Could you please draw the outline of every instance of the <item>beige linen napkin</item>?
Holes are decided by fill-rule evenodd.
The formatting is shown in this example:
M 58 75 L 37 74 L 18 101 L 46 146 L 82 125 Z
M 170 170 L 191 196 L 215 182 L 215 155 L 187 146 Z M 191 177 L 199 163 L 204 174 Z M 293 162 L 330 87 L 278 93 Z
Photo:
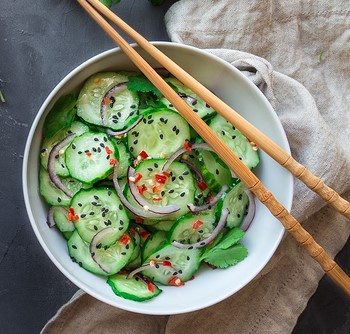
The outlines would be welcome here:
M 207 49 L 234 65 L 250 78 L 265 94 L 275 109 L 285 128 L 291 147 L 293 156 L 346 198 L 350 200 L 350 148 L 348 144 L 350 137 L 350 6 L 348 1 L 290 1 L 280 0 L 270 1 L 250 0 L 183 0 L 174 4 L 165 17 L 169 35 L 173 41 L 184 43 Z M 214 306 L 188 314 L 172 316 L 157 316 L 137 315 L 108 306 L 85 294 L 76 295 L 43 329 L 43 333 L 147 333 L 274 333 L 290 333 L 323 274 L 321 268 L 287 235 L 267 266 L 253 282 L 232 297 Z M 350 233 L 350 222 L 330 208 L 322 207 L 324 203 L 300 182 L 296 180 L 293 213 L 324 248 L 333 256 L 343 247 Z

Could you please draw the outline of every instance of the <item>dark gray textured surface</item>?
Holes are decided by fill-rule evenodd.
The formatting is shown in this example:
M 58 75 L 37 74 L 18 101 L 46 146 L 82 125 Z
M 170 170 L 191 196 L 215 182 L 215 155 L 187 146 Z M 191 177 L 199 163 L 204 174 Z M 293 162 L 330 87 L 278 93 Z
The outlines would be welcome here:
M 31 228 L 23 202 L 21 183 L 21 173 L 23 153 L 27 134 L 41 104 L 53 88 L 65 75 L 82 62 L 100 52 L 114 47 L 113 43 L 103 32 L 83 11 L 74 0 L 16 0 L 0 0 L 0 88 L 6 97 L 6 103 L 0 103 L 0 131 L 1 159 L 0 176 L 1 182 L 0 197 L 1 201 L 0 250 L 0 333 L 37 333 L 62 304 L 68 301 L 77 288 L 58 271 L 41 248 Z M 350 333 L 350 301 L 325 277 L 298 322 L 293 334 L 306 333 Z M 147 0 L 123 0 L 121 4 L 114 7 L 121 16 L 149 40 L 168 40 L 162 18 L 167 9 L 176 0 L 168 0 L 162 7 L 152 7 Z M 349 271 L 350 246 L 349 242 L 338 258 L 339 263 Z

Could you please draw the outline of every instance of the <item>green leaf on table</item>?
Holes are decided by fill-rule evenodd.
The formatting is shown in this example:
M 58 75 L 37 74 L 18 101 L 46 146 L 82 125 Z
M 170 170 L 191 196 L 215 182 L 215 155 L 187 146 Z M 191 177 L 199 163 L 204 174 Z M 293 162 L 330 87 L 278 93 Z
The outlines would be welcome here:
M 51 137 L 60 130 L 67 127 L 70 127 L 73 121 L 76 114 L 76 107 L 75 109 L 76 101 L 76 97 L 72 94 L 61 97 L 55 104 L 48 114 L 45 120 L 44 125 L 44 133 L 47 138 Z
M 226 249 L 214 248 L 208 253 L 204 259 L 204 261 L 213 266 L 223 269 L 236 264 L 245 259 L 248 254 L 248 250 L 242 244 L 238 243 L 238 244 L 232 246 Z
M 158 97 L 162 95 L 160 91 L 153 85 L 153 83 L 144 76 L 130 76 L 128 82 L 127 81 L 127 86 L 130 91 L 134 91 L 148 93 L 152 93 L 156 96 Z

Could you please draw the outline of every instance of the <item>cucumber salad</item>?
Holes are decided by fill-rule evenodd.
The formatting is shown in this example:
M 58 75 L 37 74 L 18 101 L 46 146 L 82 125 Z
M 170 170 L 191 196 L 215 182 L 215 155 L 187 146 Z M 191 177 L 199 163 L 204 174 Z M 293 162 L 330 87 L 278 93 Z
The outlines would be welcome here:
M 245 186 L 203 140 L 160 92 L 141 73 L 127 72 L 105 72 L 92 75 L 84 84 L 78 94 L 70 94 L 59 99 L 46 117 L 40 155 L 39 192 L 49 207 L 47 219 L 48 226 L 57 228 L 67 241 L 67 252 L 73 261 L 86 270 L 105 278 L 117 296 L 137 301 L 149 300 L 162 292 L 161 287 L 165 285 L 181 286 L 194 278 L 200 265 L 224 269 L 243 260 L 249 254 L 241 241 L 254 215 L 255 208 L 254 199 Z M 250 169 L 256 167 L 259 162 L 258 148 L 199 97 L 175 78 L 161 69 L 162 77 L 178 94 L 209 126 Z

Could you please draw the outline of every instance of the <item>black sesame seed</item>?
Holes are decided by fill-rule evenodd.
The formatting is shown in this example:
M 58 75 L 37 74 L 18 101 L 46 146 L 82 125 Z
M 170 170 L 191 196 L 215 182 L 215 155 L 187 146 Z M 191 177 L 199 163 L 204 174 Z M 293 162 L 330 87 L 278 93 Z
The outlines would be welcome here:
M 109 190 L 108 192 L 108 196 L 111 196 L 112 192 L 112 191 Z M 107 208 L 106 211 L 109 211 Z
M 94 215 L 95 214 L 94 211 L 92 211 L 88 214 L 90 215 Z
M 151 124 L 155 121 L 152 119 L 150 120 L 146 123 Z
M 198 109 L 193 109 L 193 111 L 197 113 L 198 111 Z
M 153 170 L 153 168 L 148 168 L 147 167 L 148 171 L 152 172 Z
M 81 207 L 82 207 L 82 203 L 78 203 L 78 206 Z
M 58 196 L 57 200 L 59 203 L 63 200 L 59 197 Z
M 103 149 L 105 147 L 104 143 L 100 143 L 100 145 Z
M 133 149 L 135 148 L 131 147 L 129 148 L 130 152 L 133 152 L 135 150 Z
M 106 158 L 106 160 L 109 160 L 110 159 L 110 155 L 107 155 Z
M 78 263 L 81 268 L 82 266 L 82 262 L 80 262 Z
M 72 149 L 76 149 L 76 145 L 74 144 L 71 145 Z
M 136 108 L 136 105 L 131 105 L 130 108 L 134 108 L 132 109 Z
M 154 167 L 157 168 L 160 166 L 156 163 L 154 163 Z
M 175 132 L 176 132 L 176 135 L 178 135 L 180 131 L 178 128 Z
M 188 256 L 187 255 L 187 260 L 190 261 L 190 257 Z
M 132 143 L 135 145 L 137 145 L 138 141 L 137 139 Z
M 190 174 L 189 173 L 189 171 L 185 171 L 181 174 L 186 175 Z
M 106 143 L 108 141 L 106 137 L 103 137 L 103 139 Z
M 144 122 L 142 123 L 145 123 L 146 125 L 147 121 L 144 117 L 142 121 Z
M 98 153 L 101 153 L 101 148 L 99 146 L 97 149 Z
M 123 230 L 123 227 L 119 227 L 118 230 L 121 230 L 119 231 Z
M 176 176 L 173 176 L 171 180 L 174 181 L 176 180 Z
M 185 192 L 181 192 L 183 193 L 180 193 L 180 197 L 184 197 L 185 196 Z
M 121 204 L 119 204 L 119 210 L 123 210 L 123 205 Z
M 77 246 L 76 245 L 72 245 L 73 250 L 74 249 L 77 249 Z
M 200 244 L 201 246 L 205 245 L 205 242 L 201 242 Z
M 217 168 L 215 171 L 216 175 L 219 175 L 219 170 Z
M 173 132 L 174 130 L 174 133 L 177 129 L 176 124 L 172 129 Z
M 236 137 L 234 134 L 231 138 L 234 140 Z
M 99 141 L 99 138 L 96 137 L 95 136 L 94 141 Z
M 94 230 L 97 231 L 98 229 L 98 228 L 95 224 L 94 226 Z
M 159 136 L 162 141 L 164 137 L 164 136 L 165 135 L 161 134 Z
M 181 180 L 184 180 L 184 177 L 180 175 L 178 178 Z
M 80 214 L 82 215 L 79 217 L 84 218 L 86 217 L 86 214 Z
M 121 224 L 119 225 L 124 225 L 124 221 L 122 220 L 121 219 L 119 223 Z
M 221 131 L 222 135 L 225 135 L 225 131 L 223 130 Z
M 165 195 L 165 191 L 161 191 L 161 196 L 164 196 Z
M 168 192 L 169 194 L 174 193 L 174 189 L 170 189 Z

